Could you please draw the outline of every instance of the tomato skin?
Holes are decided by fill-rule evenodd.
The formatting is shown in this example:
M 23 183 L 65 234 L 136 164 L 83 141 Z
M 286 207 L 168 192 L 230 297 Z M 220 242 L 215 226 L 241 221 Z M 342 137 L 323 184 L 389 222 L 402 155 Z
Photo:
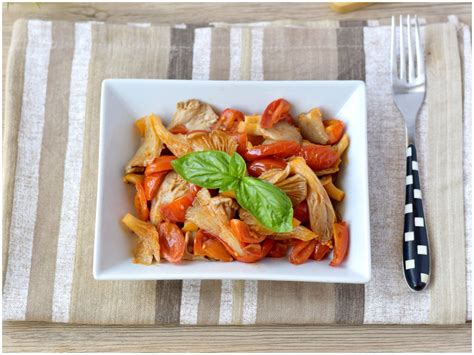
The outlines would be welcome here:
M 301 147 L 298 155 L 304 158 L 309 167 L 310 167 L 314 170 L 321 170 L 326 169 L 332 166 L 336 163 L 339 158 L 336 151 L 330 146 L 321 145 L 313 144 L 309 144 Z
M 296 206 L 294 208 L 294 214 L 293 212 L 294 217 L 298 220 L 303 224 L 309 222 L 309 214 L 307 202 L 308 201 L 304 200 Z
M 288 243 L 287 243 L 280 241 L 276 241 L 271 249 L 268 254 L 268 257 L 275 258 L 280 258 L 286 256 L 289 247 Z
M 145 176 L 143 181 L 145 192 L 146 199 L 149 201 L 153 199 L 162 183 L 167 173 L 167 171 L 163 171 L 163 172 L 153 174 Z
M 290 109 L 290 105 L 287 101 L 281 98 L 271 102 L 266 108 L 262 116 L 261 123 L 261 128 L 271 128 L 275 124 L 281 120 L 286 119 Z
M 331 250 L 331 249 L 328 245 L 322 244 L 318 242 L 315 247 L 312 257 L 315 260 L 320 261 L 326 258 L 326 257 L 329 253 Z
M 332 119 L 330 120 L 324 120 L 323 123 L 325 127 L 326 132 L 328 135 L 328 140 L 327 144 L 336 144 L 341 138 L 344 132 L 344 128 L 345 128 L 344 122 L 339 120 Z
M 186 211 L 192 204 L 199 188 L 198 189 L 195 185 L 191 185 L 190 191 L 183 196 L 169 203 L 163 204 L 160 207 L 160 212 L 165 220 L 176 223 L 185 221 L 185 217 Z
M 348 250 L 349 242 L 349 232 L 348 227 L 346 222 L 340 222 L 334 224 L 333 228 L 334 234 L 334 250 L 333 257 L 330 263 L 330 266 L 337 266 L 341 264 L 344 260 L 346 256 Z
M 248 171 L 250 175 L 256 177 L 260 176 L 264 172 L 276 168 L 280 169 L 284 169 L 287 165 L 286 161 L 281 158 L 265 158 L 259 159 L 254 161 L 248 165 Z
M 244 156 L 247 151 L 247 143 L 248 139 L 247 137 L 247 133 L 243 132 L 244 133 L 234 133 L 232 134 L 232 138 L 236 141 L 238 145 L 237 148 L 237 153 L 238 153 L 243 156 Z
M 180 228 L 176 224 L 168 222 L 162 222 L 159 226 L 158 233 L 159 231 L 160 248 L 160 252 L 165 259 L 170 262 L 175 263 L 180 262 L 184 254 L 185 248 L 185 239 L 183 234 Z
M 273 143 L 255 146 L 247 150 L 244 157 L 247 161 L 253 161 L 265 157 L 269 157 L 286 158 L 298 154 L 301 148 L 299 144 L 295 141 L 289 140 L 284 140 Z
M 153 160 L 153 162 L 147 166 L 145 172 L 145 176 L 154 174 L 159 172 L 172 170 L 173 168 L 171 164 L 172 161 L 176 159 L 176 157 L 171 155 L 163 155 Z
M 294 245 L 290 253 L 289 260 L 292 264 L 299 265 L 305 263 L 313 253 L 317 240 L 313 239 L 308 241 L 297 240 Z
M 145 192 L 145 189 L 142 183 L 138 182 L 136 182 L 135 186 L 137 191 L 135 196 L 134 203 L 137 212 L 138 218 L 146 222 L 149 218 L 149 212 L 148 205 Z
M 180 125 L 175 126 L 168 131 L 173 134 L 187 134 L 188 132 L 188 130 L 184 124 L 180 124 Z
M 230 225 L 233 235 L 242 243 L 259 243 L 263 241 L 267 236 L 257 236 L 256 234 L 252 233 L 250 229 L 246 223 L 238 219 L 233 219 L 230 221 Z
M 244 255 L 242 256 L 234 255 L 234 257 L 237 261 L 247 263 L 253 263 L 265 258 L 273 246 L 275 242 L 274 240 L 268 238 L 263 241 L 263 244 L 251 244 L 247 245 L 244 249 Z
M 206 256 L 218 260 L 226 262 L 232 261 L 233 259 L 231 255 L 228 251 L 224 244 L 217 238 L 213 235 L 203 230 L 199 230 L 196 234 L 194 239 L 193 250 L 194 255 L 199 256 Z
M 242 112 L 234 109 L 226 108 L 221 114 L 218 120 L 211 128 L 214 129 L 225 131 L 233 133 L 237 131 L 238 126 L 240 122 L 244 121 L 245 117 Z

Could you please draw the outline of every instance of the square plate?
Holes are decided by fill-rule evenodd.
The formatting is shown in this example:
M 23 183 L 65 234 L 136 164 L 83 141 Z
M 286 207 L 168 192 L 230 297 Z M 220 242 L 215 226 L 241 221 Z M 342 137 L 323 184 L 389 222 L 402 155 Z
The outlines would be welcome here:
M 349 283 L 364 283 L 369 281 L 371 275 L 366 120 L 366 101 L 365 84 L 360 81 L 198 81 L 164 80 L 109 79 L 103 82 L 102 88 L 97 206 L 93 274 L 97 280 L 153 280 L 176 279 L 243 279 Z M 336 208 L 350 227 L 350 245 L 347 258 L 340 267 L 329 267 L 329 261 L 311 262 L 296 266 L 289 263 L 286 258 L 278 259 L 268 258 L 254 264 L 248 264 L 236 262 L 226 263 L 200 261 L 184 262 L 178 265 L 167 263 L 149 266 L 133 264 L 131 258 L 131 235 L 121 224 L 121 218 L 128 212 L 134 212 L 133 202 L 134 190 L 122 182 L 123 168 L 139 146 L 140 141 L 133 121 L 152 112 L 158 114 L 167 124 L 174 113 L 177 102 L 193 98 L 209 103 L 218 111 L 231 107 L 248 114 L 262 112 L 268 103 L 279 97 L 284 97 L 292 104 L 292 114 L 305 112 L 317 106 L 321 109 L 325 118 L 336 117 L 345 122 L 350 143 L 339 179 L 338 184 L 346 193 L 345 200 Z

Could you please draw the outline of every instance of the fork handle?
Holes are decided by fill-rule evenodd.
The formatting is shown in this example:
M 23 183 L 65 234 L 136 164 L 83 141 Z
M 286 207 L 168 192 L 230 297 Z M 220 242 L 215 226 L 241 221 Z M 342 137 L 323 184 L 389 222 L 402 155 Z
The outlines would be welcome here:
M 406 281 L 409 287 L 414 291 L 420 291 L 426 288 L 430 278 L 430 255 L 427 231 L 423 208 L 423 203 L 421 193 L 420 174 L 419 174 L 416 148 L 414 144 L 410 144 L 407 148 L 406 189 L 404 229 L 403 252 L 403 268 Z

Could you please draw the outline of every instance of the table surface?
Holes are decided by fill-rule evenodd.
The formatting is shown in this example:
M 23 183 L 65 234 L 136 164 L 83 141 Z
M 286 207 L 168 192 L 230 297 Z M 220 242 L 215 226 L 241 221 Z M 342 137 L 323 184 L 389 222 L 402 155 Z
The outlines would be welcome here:
M 132 326 L 67 325 L 36 322 L 3 322 L 3 351 L 8 352 L 101 352 L 166 352 L 263 351 L 360 352 L 404 352 L 408 351 L 457 352 L 468 352 L 472 349 L 471 324 L 453 326 L 392 326 L 382 325 L 360 326 L 327 325 L 313 326 L 266 326 L 244 327 L 233 326 L 215 327 Z M 27 4 L 12 3 L 3 5 L 3 73 L 5 73 L 6 60 L 14 21 L 20 18 L 36 18 L 52 20 L 88 21 L 92 20 L 121 23 L 134 22 L 147 22 L 167 24 L 180 23 L 233 22 L 247 22 L 283 19 L 316 20 L 321 19 L 377 19 L 399 14 L 417 14 L 425 17 L 450 14 L 457 15 L 462 22 L 472 24 L 472 7 L 470 3 L 379 3 L 349 14 L 337 14 L 330 11 L 328 3 L 236 3 L 232 4 L 214 3 L 201 4 L 139 3 L 53 3 Z

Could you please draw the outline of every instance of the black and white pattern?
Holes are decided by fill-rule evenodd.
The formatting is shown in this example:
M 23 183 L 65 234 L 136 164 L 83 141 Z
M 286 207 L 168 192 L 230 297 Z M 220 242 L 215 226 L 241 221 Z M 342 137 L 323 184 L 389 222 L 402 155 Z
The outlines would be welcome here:
M 420 180 L 415 146 L 411 144 L 407 148 L 406 192 L 405 215 L 403 249 L 403 266 L 405 277 L 410 288 L 416 291 L 423 290 L 429 282 L 430 274 L 430 259 L 427 230 L 424 216 Z

